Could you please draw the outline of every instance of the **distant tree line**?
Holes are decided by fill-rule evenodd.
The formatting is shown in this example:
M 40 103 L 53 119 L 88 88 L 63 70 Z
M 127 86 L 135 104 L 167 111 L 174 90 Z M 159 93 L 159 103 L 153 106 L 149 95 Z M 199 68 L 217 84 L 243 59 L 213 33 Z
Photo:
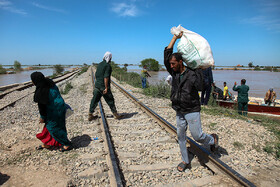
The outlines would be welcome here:
M 262 71 L 260 70 L 269 71 L 278 72 L 278 70 L 279 66 L 261 66 L 257 65 L 255 66 L 254 67 L 253 62 L 249 62 L 248 67 L 250 68 L 254 68 L 255 71 Z

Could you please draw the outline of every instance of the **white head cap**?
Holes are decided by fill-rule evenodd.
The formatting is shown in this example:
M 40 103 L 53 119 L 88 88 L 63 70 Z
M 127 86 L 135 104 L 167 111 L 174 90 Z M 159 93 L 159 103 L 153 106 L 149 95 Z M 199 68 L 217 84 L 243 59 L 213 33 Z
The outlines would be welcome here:
M 112 57 L 112 56 L 111 52 L 109 52 L 107 51 L 104 55 L 103 60 L 104 60 L 108 63 L 111 61 Z

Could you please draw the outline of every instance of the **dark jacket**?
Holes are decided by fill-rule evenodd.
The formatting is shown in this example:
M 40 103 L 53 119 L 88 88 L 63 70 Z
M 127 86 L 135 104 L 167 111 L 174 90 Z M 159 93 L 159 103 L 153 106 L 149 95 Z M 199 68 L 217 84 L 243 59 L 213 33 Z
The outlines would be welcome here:
M 212 83 L 213 83 L 213 79 L 212 68 L 210 67 L 208 68 L 204 70 L 203 69 L 204 83 L 204 87 L 211 87 Z
M 201 110 L 200 105 L 200 101 L 198 93 L 198 91 L 202 91 L 203 87 L 203 73 L 201 69 L 197 69 L 193 70 L 187 67 L 185 72 L 180 82 L 180 73 L 176 72 L 174 72 L 170 65 L 169 59 L 173 52 L 173 48 L 169 49 L 165 48 L 164 53 L 164 63 L 167 70 L 170 74 L 172 77 L 172 85 L 171 96 L 170 98 L 172 102 L 172 108 L 176 111 L 182 113 L 189 113 L 198 112 Z

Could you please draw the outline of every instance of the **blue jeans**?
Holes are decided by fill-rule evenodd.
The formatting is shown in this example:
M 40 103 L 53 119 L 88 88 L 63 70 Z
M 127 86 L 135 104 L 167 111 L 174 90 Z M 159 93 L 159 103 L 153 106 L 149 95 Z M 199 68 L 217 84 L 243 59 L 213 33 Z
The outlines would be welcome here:
M 141 77 L 142 84 L 142 88 L 146 88 L 146 77 Z
M 210 135 L 207 134 L 202 131 L 201 125 L 200 112 L 196 112 L 185 114 L 184 114 L 177 112 L 176 115 L 177 129 L 177 133 L 179 145 L 182 157 L 182 160 L 186 163 L 190 163 L 188 155 L 188 153 L 186 145 L 186 131 L 189 124 L 190 131 L 192 136 L 196 141 L 205 145 L 213 145 L 214 143 L 214 138 Z

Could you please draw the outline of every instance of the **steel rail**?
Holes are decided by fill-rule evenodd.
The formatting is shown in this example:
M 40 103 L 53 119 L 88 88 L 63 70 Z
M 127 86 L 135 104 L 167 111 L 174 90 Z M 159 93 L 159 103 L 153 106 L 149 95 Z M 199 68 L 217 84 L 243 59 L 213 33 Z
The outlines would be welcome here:
M 111 170 L 114 177 L 114 179 L 112 182 L 110 179 L 112 187 L 113 186 L 121 187 L 125 186 L 121 176 L 123 176 L 119 167 L 118 160 L 118 159 L 114 150 L 115 150 L 109 130 L 109 129 L 105 115 L 101 101 L 99 101 L 99 108 L 103 126 L 105 136 L 109 154 L 110 159 L 109 159 L 111 167 L 114 170 Z M 93 90 L 94 88 L 95 79 L 94 77 L 92 67 L 91 70 L 92 82 Z
M 29 93 L 26 94 L 12 102 L 2 107 L 0 107 L 0 111 L 1 111 L 10 106 L 14 106 L 15 103 L 20 100 L 35 92 L 34 90 L 33 92 Z M 73 72 L 67 76 L 66 76 L 62 78 L 61 77 L 63 76 L 60 76 L 55 79 L 61 78 L 62 79 L 56 80 L 53 81 L 56 83 L 58 83 L 73 76 L 79 72 L 80 71 L 75 71 Z M 33 83 L 28 83 L 28 85 L 25 85 L 23 86 L 24 88 L 21 87 L 20 89 L 16 89 L 12 91 L 13 93 L 13 91 L 26 89 L 26 88 L 34 86 Z M 2 98 L 1 96 L 0 99 Z M 10 91 L 9 93 L 11 93 Z
M 196 152 L 196 155 L 204 160 L 204 161 L 208 162 L 209 161 L 216 167 L 224 173 L 225 173 L 229 176 L 236 182 L 243 186 L 250 187 L 255 187 L 255 185 L 244 177 L 218 158 L 214 158 L 209 151 L 208 151 L 202 147 L 193 140 L 187 136 L 187 140 L 190 145 L 192 150 Z M 162 125 L 163 129 L 164 128 L 173 135 L 174 135 L 177 140 L 177 129 L 171 124 L 156 113 L 128 92 L 115 82 L 112 79 L 111 81 L 115 87 L 116 86 L 121 92 L 128 96 L 135 102 L 151 116 Z

